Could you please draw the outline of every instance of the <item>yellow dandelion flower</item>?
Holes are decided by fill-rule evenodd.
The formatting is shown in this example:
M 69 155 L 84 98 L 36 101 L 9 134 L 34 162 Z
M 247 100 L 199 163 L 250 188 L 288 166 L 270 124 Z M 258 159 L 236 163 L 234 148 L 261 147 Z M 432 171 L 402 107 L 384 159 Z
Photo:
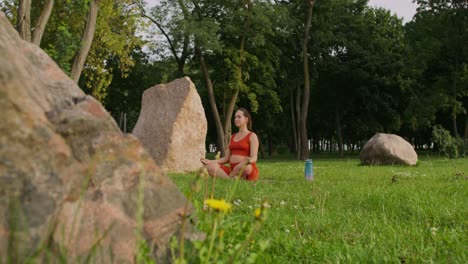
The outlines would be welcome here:
M 254 213 L 256 219 L 260 219 L 261 213 L 261 209 L 259 208 L 257 208 Z
M 204 203 L 209 207 L 216 210 L 225 212 L 229 212 L 231 210 L 232 206 L 232 204 L 228 203 L 224 200 L 211 199 L 207 199 Z

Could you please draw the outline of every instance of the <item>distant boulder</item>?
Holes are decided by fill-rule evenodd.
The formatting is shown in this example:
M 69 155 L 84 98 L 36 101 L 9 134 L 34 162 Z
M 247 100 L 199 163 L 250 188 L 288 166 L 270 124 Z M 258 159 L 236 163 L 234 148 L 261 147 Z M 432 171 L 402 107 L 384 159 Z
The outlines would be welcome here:
M 39 254 L 31 261 L 37 263 L 53 262 L 53 253 L 66 253 L 67 262 L 75 263 L 91 254 L 91 263 L 134 263 L 137 252 L 137 211 L 143 208 L 141 233 L 152 253 L 160 263 L 167 262 L 168 241 L 179 229 L 179 224 L 187 203 L 186 199 L 169 178 L 165 176 L 135 136 L 122 134 L 115 122 L 99 102 L 90 96 L 86 96 L 81 90 L 56 64 L 53 60 L 36 45 L 23 41 L 1 11 L 0 14 L 0 203 L 0 263 L 22 263 L 34 254 Z M 41 259 L 41 255 L 43 249 L 48 250 L 47 259 Z M 189 206 L 188 214 L 194 209 Z
M 410 165 L 415 165 L 418 160 L 417 154 L 411 144 L 399 136 L 394 134 L 390 134 L 378 133 L 371 138 L 364 146 L 360 154 L 360 158 L 361 164 L 368 165 L 389 165 L 393 164 Z
M 151 155 L 162 169 L 172 172 L 186 172 L 198 170 L 201 167 L 200 158 L 205 156 L 205 143 L 207 131 L 207 122 L 204 109 L 200 97 L 197 92 L 194 85 L 188 77 L 184 77 L 173 81 L 167 84 L 160 84 L 146 90 L 143 94 L 141 112 L 135 127 L 132 133 L 137 136 Z

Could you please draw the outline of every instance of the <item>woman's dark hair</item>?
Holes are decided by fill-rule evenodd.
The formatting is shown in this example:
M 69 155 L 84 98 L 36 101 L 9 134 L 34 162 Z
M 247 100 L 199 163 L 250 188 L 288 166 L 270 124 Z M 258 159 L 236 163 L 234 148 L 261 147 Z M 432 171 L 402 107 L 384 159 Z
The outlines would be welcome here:
M 249 111 L 248 111 L 244 108 L 239 108 L 238 111 L 242 111 L 244 116 L 244 117 L 248 118 L 247 127 L 250 130 L 252 130 L 252 119 L 250 114 Z

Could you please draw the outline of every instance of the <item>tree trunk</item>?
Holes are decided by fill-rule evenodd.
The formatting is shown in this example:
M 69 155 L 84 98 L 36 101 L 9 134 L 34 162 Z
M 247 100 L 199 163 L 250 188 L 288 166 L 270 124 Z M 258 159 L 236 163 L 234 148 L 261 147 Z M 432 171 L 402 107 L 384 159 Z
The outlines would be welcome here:
M 272 156 L 273 152 L 273 146 L 271 133 L 268 133 L 267 135 L 268 139 L 267 137 L 268 145 L 268 152 L 270 157 Z
M 335 110 L 336 127 L 337 131 L 338 146 L 339 152 L 340 157 L 343 157 L 343 140 L 341 122 L 341 118 L 337 107 Z
M 468 142 L 468 114 L 466 114 L 465 130 L 464 131 L 464 141 L 466 145 Z
M 296 105 L 295 103 L 296 110 L 296 114 L 297 118 L 296 122 L 297 134 L 296 136 L 297 140 L 296 144 L 297 146 L 297 151 L 296 158 L 300 160 L 301 150 L 302 149 L 301 138 L 300 126 L 301 114 L 300 106 L 301 100 L 301 90 L 298 82 L 296 89 Z
M 305 26 L 303 43 L 302 48 L 303 61 L 304 79 L 304 90 L 302 98 L 300 121 L 300 126 L 299 128 L 301 137 L 301 149 L 300 160 L 306 160 L 309 156 L 309 152 L 307 130 L 307 120 L 308 108 L 310 96 L 310 82 L 309 73 L 308 52 L 309 34 L 311 26 L 313 6 L 314 4 L 314 0 L 308 0 L 309 7 L 308 9 L 307 20 Z
M 264 152 L 264 148 L 262 142 L 261 144 L 261 139 L 259 142 L 259 149 L 260 157 L 263 159 L 265 155 Z
M 222 124 L 220 116 L 217 107 L 214 92 L 212 81 L 209 74 L 208 69 L 204 60 L 204 57 L 199 47 L 196 47 L 196 51 L 199 61 L 205 82 L 208 91 L 208 95 L 210 104 L 212 111 L 213 116 L 215 123 L 217 134 L 217 140 L 218 148 L 222 156 L 226 155 L 225 154 L 226 146 L 224 139 L 225 138 Z
M 230 100 L 227 111 L 226 110 L 224 129 L 224 141 L 226 145 L 227 146 L 228 146 L 232 132 L 231 125 L 231 119 L 233 115 L 235 104 L 236 103 L 239 91 L 240 90 L 236 90 Z
M 31 23 L 30 18 L 31 4 L 31 0 L 20 0 L 19 3 L 18 8 L 18 12 L 17 29 L 21 38 L 27 41 L 31 41 L 31 37 L 30 24 Z
M 233 115 L 234 111 L 234 109 L 238 96 L 240 88 L 241 87 L 236 87 L 236 89 L 230 100 L 226 113 L 225 119 L 224 132 L 226 147 L 229 143 L 229 141 L 232 133 L 231 124 L 231 119 Z M 236 70 L 238 71 L 237 78 L 240 78 L 235 82 L 243 82 L 242 72 L 242 68 L 244 59 L 244 53 L 246 40 L 246 36 L 242 35 L 240 42 L 239 51 L 239 57 L 240 55 L 239 63 Z
M 186 60 L 188 56 L 188 49 L 189 45 L 190 35 L 186 32 L 184 35 L 183 49 L 181 55 L 181 57 L 178 63 L 178 70 L 181 76 L 182 77 L 186 75 L 185 72 L 185 66 Z
M 455 113 L 452 114 L 452 118 L 453 134 L 455 138 L 458 138 L 459 136 L 457 126 L 457 117 Z
M 71 68 L 71 72 L 70 77 L 76 82 L 74 83 L 78 83 L 82 70 L 88 54 L 90 50 L 91 46 L 93 40 L 96 27 L 97 17 L 99 8 L 99 4 L 100 0 L 92 0 L 88 3 L 90 4 L 90 9 L 88 15 L 87 21 L 86 22 L 86 26 L 81 39 L 81 47 L 75 56 L 74 61 Z
M 183 47 L 180 59 L 178 59 L 177 54 L 174 47 L 173 48 L 171 43 L 171 49 L 177 61 L 178 65 L 178 70 L 181 76 L 185 76 L 185 66 L 186 60 L 188 56 L 188 50 L 190 38 L 190 34 L 187 30 L 184 34 L 184 36 Z M 188 22 L 190 19 L 190 14 L 183 2 L 184 1 L 178 0 L 178 2 L 181 8 L 185 18 Z M 167 36 L 168 40 L 170 44 L 170 38 L 166 35 Z M 201 14 L 199 12 L 199 18 L 201 18 Z M 158 23 L 158 27 L 161 28 L 159 25 Z M 197 8 L 199 8 L 198 5 Z
M 336 136 L 338 140 L 338 152 L 340 153 L 340 157 L 343 157 L 343 133 L 341 130 L 341 119 L 340 114 L 337 107 L 337 109 L 335 109 L 336 128 Z
M 290 93 L 290 103 L 291 117 L 293 137 L 293 149 L 294 153 L 297 153 L 297 148 L 298 150 L 297 143 L 297 125 L 295 116 L 294 97 L 294 93 L 295 89 L 289 89 Z
M 40 16 L 35 26 L 34 33 L 33 32 L 32 42 L 38 46 L 40 46 L 40 45 L 45 28 L 48 21 L 53 8 L 54 2 L 54 0 L 47 0 Z

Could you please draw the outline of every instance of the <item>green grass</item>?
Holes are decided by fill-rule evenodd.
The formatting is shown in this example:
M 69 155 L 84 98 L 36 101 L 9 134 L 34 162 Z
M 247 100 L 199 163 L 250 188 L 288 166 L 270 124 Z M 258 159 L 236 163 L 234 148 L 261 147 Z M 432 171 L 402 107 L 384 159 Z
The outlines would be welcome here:
M 269 247 L 256 259 L 257 263 L 404 263 L 468 263 L 468 257 L 468 159 L 447 160 L 443 158 L 420 155 L 418 165 L 413 167 L 397 166 L 360 166 L 358 158 L 354 156 L 338 159 L 328 154 L 313 157 L 315 179 L 311 182 L 304 181 L 304 162 L 287 159 L 264 159 L 259 161 L 260 179 L 256 185 L 240 180 L 232 200 L 236 202 L 232 214 L 227 216 L 224 228 L 227 248 L 243 239 L 239 230 L 242 223 L 253 221 L 253 212 L 266 198 L 271 206 L 267 219 L 239 260 L 244 264 L 252 254 L 257 252 L 260 244 L 269 242 Z M 228 198 L 235 181 L 216 179 L 215 198 Z M 195 174 L 171 174 L 171 178 L 182 191 L 187 194 Z M 203 203 L 203 190 L 194 196 L 193 203 L 200 213 Z M 198 228 L 204 232 L 210 227 L 204 224 L 204 219 L 200 216 Z

